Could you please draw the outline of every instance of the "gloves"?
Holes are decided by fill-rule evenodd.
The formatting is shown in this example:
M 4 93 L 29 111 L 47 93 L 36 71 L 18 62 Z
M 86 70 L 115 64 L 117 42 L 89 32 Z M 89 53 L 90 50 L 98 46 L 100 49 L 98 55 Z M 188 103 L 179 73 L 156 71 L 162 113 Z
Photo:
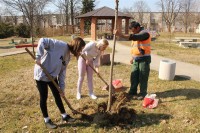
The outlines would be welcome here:
M 145 50 L 144 50 L 140 48 L 139 49 L 140 54 L 144 55 L 145 54 Z

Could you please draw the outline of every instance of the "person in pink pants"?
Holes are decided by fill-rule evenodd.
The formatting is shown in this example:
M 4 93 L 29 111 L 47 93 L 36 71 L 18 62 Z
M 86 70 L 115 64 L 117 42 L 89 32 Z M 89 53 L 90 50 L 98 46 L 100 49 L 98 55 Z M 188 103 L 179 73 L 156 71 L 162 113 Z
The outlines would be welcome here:
M 101 40 L 97 42 L 91 41 L 84 46 L 86 47 L 82 50 L 82 54 L 86 60 L 85 60 L 80 56 L 79 55 L 78 62 L 78 70 L 79 76 L 77 84 L 77 99 L 79 100 L 81 97 L 81 90 L 85 74 L 87 73 L 87 77 L 89 93 L 90 98 L 95 99 L 97 99 L 93 92 L 93 71 L 89 64 L 96 69 L 96 70 L 99 74 L 100 57 L 102 52 L 106 49 L 109 44 L 107 40 L 105 39 L 101 39 Z

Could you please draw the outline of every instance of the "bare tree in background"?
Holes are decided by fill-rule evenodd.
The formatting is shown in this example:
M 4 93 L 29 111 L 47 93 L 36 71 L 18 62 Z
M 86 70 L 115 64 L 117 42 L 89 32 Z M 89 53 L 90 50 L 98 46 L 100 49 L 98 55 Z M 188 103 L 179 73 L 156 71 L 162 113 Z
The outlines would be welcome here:
M 196 8 L 195 18 L 192 20 L 194 21 L 196 25 L 194 26 L 197 28 L 199 28 L 200 22 L 200 9 L 198 8 L 198 4 L 200 1 L 200 0 L 196 0 L 195 2 L 196 4 L 197 10 Z
M 168 30 L 168 32 L 171 32 L 171 26 L 175 23 L 175 19 L 176 19 L 180 11 L 182 6 L 181 5 L 181 0 L 161 0 L 158 2 L 158 6 L 162 9 L 162 15 L 165 22 L 167 26 Z
M 67 34 L 68 32 L 69 18 L 69 7 L 70 5 L 69 0 L 57 0 L 57 3 L 54 4 L 58 7 L 59 11 L 60 9 L 60 13 L 62 16 L 64 11 L 65 20 L 66 28 L 66 30 Z M 64 22 L 63 23 L 64 25 Z
M 67 33 L 69 32 L 68 27 L 70 21 L 68 20 L 71 20 L 71 23 L 72 27 L 75 27 L 74 26 L 74 20 L 75 14 L 77 11 L 77 7 L 78 7 L 80 2 L 82 1 L 79 0 L 57 0 L 57 3 L 53 5 L 56 5 L 60 11 L 61 14 L 64 14 L 61 12 L 64 12 L 65 20 L 66 27 L 66 31 Z M 74 33 L 74 29 L 75 28 L 72 28 L 72 33 Z
M 17 23 L 17 15 L 16 11 L 12 11 L 14 10 L 8 7 L 5 7 L 4 10 L 5 13 L 4 12 L 4 16 L 5 14 L 9 16 L 12 18 L 13 25 L 15 25 L 16 27 Z
M 23 15 L 26 19 L 25 19 L 27 23 L 31 28 L 31 37 L 35 36 L 33 35 L 34 27 L 37 21 L 37 19 L 34 19 L 34 16 L 37 16 L 42 14 L 42 12 L 47 4 L 52 0 L 2 0 L 7 6 L 12 8 L 22 13 Z M 34 46 L 33 49 L 33 53 L 35 53 L 34 50 Z M 33 38 L 32 40 L 32 45 L 33 43 Z
M 135 19 L 136 18 L 136 14 L 134 13 L 133 8 L 130 7 L 130 8 L 125 7 L 121 10 L 120 11 L 132 17 L 132 19 Z
M 77 7 L 79 7 L 79 5 L 81 1 L 79 0 L 70 0 L 70 9 L 71 21 L 72 29 L 72 33 L 74 33 L 74 19 L 76 18 L 74 18 L 76 14 L 74 14 L 78 12 Z
M 194 20 L 196 25 L 198 26 L 200 23 L 200 12 L 197 12 L 199 13 L 195 16 L 195 20 Z
M 141 25 L 146 26 L 146 24 L 144 24 L 148 22 L 145 22 L 145 13 L 150 12 L 150 8 L 148 6 L 145 2 L 144 0 L 139 0 L 135 2 L 134 3 L 133 7 L 134 11 L 138 13 L 138 20 L 137 20 Z
M 17 13 L 10 8 L 2 5 L 0 5 L 0 7 L 1 11 L 0 9 L 0 22 L 7 22 L 5 23 L 9 22 L 8 23 L 12 22 L 14 24 L 12 25 L 17 25 L 17 16 L 16 18 L 17 14 Z M 1 17 L 2 16 L 9 16 L 10 20 L 11 21 L 5 21 L 5 17 L 3 20 L 3 17 Z
M 4 13 L 5 15 L 4 10 L 4 8 L 1 4 L 0 7 L 1 10 L 0 11 L 0 15 L 1 17 Z
M 188 29 L 192 22 L 194 22 L 194 12 L 198 11 L 197 10 L 196 5 L 196 3 L 197 5 L 196 0 L 182 0 L 181 3 L 182 4 L 181 15 L 178 16 L 180 16 L 179 19 L 181 24 L 183 24 L 185 33 L 189 32 L 188 31 Z

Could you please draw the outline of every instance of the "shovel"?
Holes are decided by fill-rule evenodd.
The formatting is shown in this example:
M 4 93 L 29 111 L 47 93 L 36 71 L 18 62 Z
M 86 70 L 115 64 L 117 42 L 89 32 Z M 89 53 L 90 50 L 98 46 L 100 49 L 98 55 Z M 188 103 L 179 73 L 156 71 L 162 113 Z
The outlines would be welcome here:
M 88 64 L 97 75 L 105 84 L 107 86 L 105 86 L 101 89 L 109 91 L 109 85 L 108 84 L 102 77 L 94 68 L 95 67 L 91 66 L 91 64 Z M 85 59 L 84 55 L 79 55 L 85 60 L 86 62 L 86 57 Z M 112 90 L 114 93 L 114 86 L 112 84 Z
M 54 85 L 57 89 L 59 92 L 61 96 L 64 100 L 68 106 L 71 110 L 73 114 L 79 114 L 86 115 L 73 109 L 71 105 L 67 99 L 66 98 L 62 90 L 61 89 L 51 76 L 48 72 L 45 67 L 40 64 L 39 66 L 41 67 L 43 71 L 49 79 Z M 25 48 L 25 49 L 30 55 L 34 60 L 36 59 L 34 55 L 30 52 L 28 48 Z

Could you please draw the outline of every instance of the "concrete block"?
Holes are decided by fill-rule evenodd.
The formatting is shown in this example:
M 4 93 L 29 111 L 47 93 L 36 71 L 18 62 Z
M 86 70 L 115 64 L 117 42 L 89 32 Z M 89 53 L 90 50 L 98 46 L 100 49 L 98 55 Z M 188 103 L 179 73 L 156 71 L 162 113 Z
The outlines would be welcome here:
M 100 65 L 103 65 L 110 64 L 110 54 L 102 54 L 100 58 Z

